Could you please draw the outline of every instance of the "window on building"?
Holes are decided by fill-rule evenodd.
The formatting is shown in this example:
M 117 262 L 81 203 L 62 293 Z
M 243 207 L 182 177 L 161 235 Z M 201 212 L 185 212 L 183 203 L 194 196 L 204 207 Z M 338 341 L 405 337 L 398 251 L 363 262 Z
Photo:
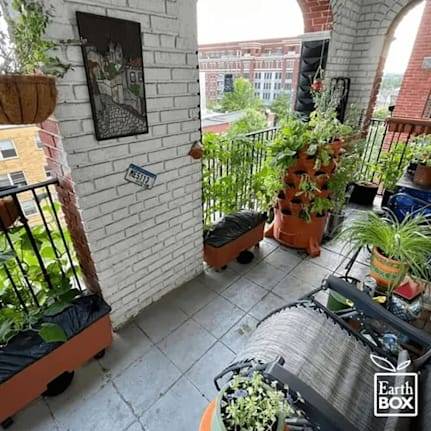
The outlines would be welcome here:
M 6 139 L 8 140 L 1 140 L 0 143 L 0 160 L 17 157 L 17 153 L 14 145 L 12 140 Z
M 25 216 L 29 216 L 33 215 L 37 213 L 37 208 L 34 202 L 30 200 L 31 201 L 25 201 L 21 202 L 21 207 Z
M 431 93 L 430 93 L 427 100 L 424 110 L 423 114 L 423 118 L 430 119 L 431 119 Z
M 40 136 L 38 132 L 36 132 L 35 137 L 35 139 L 36 145 L 38 149 L 42 149 L 43 147 L 43 146 Z
M 272 76 L 272 73 L 270 72 L 266 72 L 264 75 L 264 79 L 267 80 L 271 80 Z
M 256 82 L 254 83 L 255 89 L 260 89 L 261 87 L 261 83 L 260 82 Z
M 9 175 L 5 174 L 7 175 L 0 175 L 0 187 L 7 187 L 11 185 L 11 184 L 10 180 Z
M 143 81 L 143 77 L 142 72 L 139 72 L 138 74 L 138 78 L 139 82 L 142 82 Z
M 52 176 L 52 172 L 49 167 L 50 166 L 44 166 L 45 174 L 47 178 L 51 178 L 53 175 Z
M 135 72 L 130 72 L 130 81 L 133 83 L 137 82 L 136 81 L 136 76 Z
M 255 75 L 255 79 L 259 79 L 260 81 L 261 77 L 261 72 L 256 72 Z
M 9 174 L 11 182 L 11 184 L 15 185 L 16 186 L 23 186 L 27 185 L 27 182 L 24 173 L 21 171 L 16 171 L 18 172 L 13 172 Z
M 263 92 L 263 99 L 266 100 L 270 100 L 270 93 L 265 92 L 264 94 Z
M 276 72 L 275 75 L 275 79 L 277 80 L 281 80 L 282 76 L 282 73 L 280 72 Z
M 286 72 L 286 80 L 292 80 L 293 76 L 293 72 Z
M 290 92 L 292 89 L 292 85 L 290 83 L 286 83 L 284 88 L 285 88 L 286 91 Z
M 271 87 L 271 82 L 265 82 L 263 87 L 265 90 L 269 90 Z
M 276 82 L 275 84 L 274 82 L 274 90 L 280 90 L 281 88 L 281 84 L 280 82 Z

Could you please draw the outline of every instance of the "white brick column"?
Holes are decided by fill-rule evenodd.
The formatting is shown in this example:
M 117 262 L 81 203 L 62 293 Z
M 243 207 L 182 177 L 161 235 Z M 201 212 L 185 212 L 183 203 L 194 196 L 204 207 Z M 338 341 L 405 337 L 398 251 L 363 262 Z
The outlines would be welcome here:
M 49 28 L 48 37 L 56 39 L 78 39 L 75 11 L 81 11 L 131 20 L 141 24 L 149 129 L 148 134 L 97 142 L 95 135 L 80 46 L 67 46 L 59 55 L 73 65 L 73 70 L 58 82 L 59 100 L 55 115 L 59 123 L 67 160 L 75 187 L 78 204 L 102 291 L 106 300 L 113 308 L 112 318 L 115 326 L 121 325 L 150 303 L 197 275 L 202 268 L 201 163 L 190 158 L 187 154 L 192 144 L 200 139 L 199 100 L 196 24 L 196 0 L 50 0 L 55 8 L 54 22 Z M 148 192 L 124 181 L 125 170 L 131 162 L 140 165 L 159 175 L 155 187 Z

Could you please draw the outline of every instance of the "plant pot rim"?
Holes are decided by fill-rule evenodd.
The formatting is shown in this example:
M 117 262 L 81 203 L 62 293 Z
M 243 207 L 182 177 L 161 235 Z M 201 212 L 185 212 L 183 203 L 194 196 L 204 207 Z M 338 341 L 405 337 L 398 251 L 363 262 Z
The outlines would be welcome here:
M 52 75 L 40 74 L 24 74 L 14 73 L 12 74 L 0 74 L 0 80 L 7 81 L 13 81 L 18 79 L 22 81 L 27 81 L 31 82 L 42 81 L 46 82 L 47 80 L 50 81 L 54 81 L 55 83 L 56 77 Z
M 377 256 L 390 262 L 392 262 L 404 267 L 406 267 L 406 264 L 399 260 L 391 258 L 386 257 L 383 253 L 378 247 L 374 246 L 373 247 L 372 252 L 376 254 Z
M 354 184 L 360 186 L 370 188 L 378 188 L 378 185 L 372 182 L 364 181 L 356 181 L 358 182 L 354 182 Z

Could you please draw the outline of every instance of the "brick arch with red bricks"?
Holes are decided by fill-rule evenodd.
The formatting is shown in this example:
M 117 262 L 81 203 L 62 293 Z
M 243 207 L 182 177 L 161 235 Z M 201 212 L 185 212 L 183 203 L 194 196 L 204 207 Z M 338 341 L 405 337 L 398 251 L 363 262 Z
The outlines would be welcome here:
M 331 7 L 330 0 L 297 0 L 298 3 L 302 11 L 304 20 L 304 30 L 306 33 L 330 30 L 332 28 L 333 20 L 332 8 Z

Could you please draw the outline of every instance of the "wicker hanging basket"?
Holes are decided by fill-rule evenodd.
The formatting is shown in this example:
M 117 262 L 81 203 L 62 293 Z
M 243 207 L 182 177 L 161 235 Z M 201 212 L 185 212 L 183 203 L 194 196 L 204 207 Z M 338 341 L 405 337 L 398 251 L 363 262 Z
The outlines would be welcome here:
M 56 106 L 57 92 L 55 78 L 51 76 L 41 75 L 28 75 L 6 74 L 0 76 L 0 124 L 30 124 L 39 123 L 46 120 L 53 112 Z

